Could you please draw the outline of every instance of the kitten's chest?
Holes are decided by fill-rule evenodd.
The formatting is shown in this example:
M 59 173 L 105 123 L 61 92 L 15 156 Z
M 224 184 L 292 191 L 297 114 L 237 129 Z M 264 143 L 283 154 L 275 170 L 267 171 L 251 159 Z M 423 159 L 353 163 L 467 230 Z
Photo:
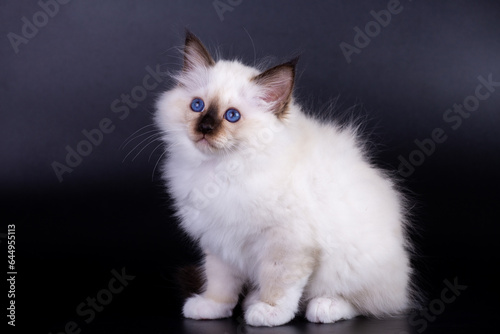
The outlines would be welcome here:
M 265 241 L 265 232 L 273 224 L 280 219 L 276 217 L 278 210 L 270 210 L 281 206 L 284 197 L 282 193 L 287 193 L 286 186 L 276 184 L 279 177 L 265 173 L 261 173 L 245 161 L 231 161 L 226 163 L 212 164 L 207 164 L 190 169 L 178 169 L 175 173 L 171 173 L 171 183 L 175 185 L 171 190 L 176 198 L 182 226 L 194 239 L 199 241 L 202 248 L 216 254 L 227 262 L 245 271 L 251 263 L 257 263 Z
M 214 253 L 236 266 L 242 268 L 243 264 L 247 265 L 258 251 L 262 232 L 265 228 L 265 221 L 261 215 L 261 201 L 265 201 L 264 194 L 256 189 L 253 177 L 245 173 L 244 168 L 218 165 L 211 168 L 205 168 L 194 173 L 189 177 L 191 185 L 189 189 L 183 188 L 186 192 L 183 202 L 184 218 L 182 223 L 187 232 L 200 241 L 201 247 Z
M 173 175 L 173 182 L 177 183 L 183 188 L 184 196 L 205 206 L 212 206 L 225 209 L 237 208 L 240 210 L 244 209 L 252 198 L 262 195 L 262 190 L 259 185 L 265 181 L 266 175 L 255 168 L 253 161 L 248 161 L 240 157 L 237 158 L 217 161 L 206 162 L 191 169 L 182 169 Z
M 240 221 L 248 214 L 248 204 L 252 202 L 251 195 L 245 185 L 244 178 L 244 171 L 232 169 L 225 164 L 207 163 L 195 168 L 181 168 L 173 169 L 169 175 L 170 190 L 178 205 L 179 212 L 183 218 L 183 225 L 193 237 L 198 238 L 209 229 L 225 229 L 234 223 Z
M 243 226 L 235 226 L 231 227 L 215 227 L 205 232 L 199 240 L 201 248 L 217 256 L 226 263 L 239 270 L 240 272 L 248 274 L 248 270 L 257 267 L 260 260 L 265 237 L 261 234 L 257 233 L 254 229 Z

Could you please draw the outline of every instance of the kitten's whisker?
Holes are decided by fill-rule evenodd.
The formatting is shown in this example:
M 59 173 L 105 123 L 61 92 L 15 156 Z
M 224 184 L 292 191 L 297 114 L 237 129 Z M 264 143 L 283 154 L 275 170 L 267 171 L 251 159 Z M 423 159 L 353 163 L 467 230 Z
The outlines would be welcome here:
M 154 174 L 158 164 L 162 158 L 167 152 L 167 150 L 165 150 L 160 156 L 157 161 L 153 169 L 152 176 L 152 182 L 154 179 Z
M 144 126 L 137 130 L 129 136 L 119 148 L 120 150 L 124 148 L 122 147 L 130 138 L 142 130 L 148 127 L 153 126 L 157 126 L 154 124 L 149 124 L 145 126 Z
M 140 142 L 133 148 L 132 149 L 125 157 L 122 161 L 122 163 L 126 160 L 128 156 L 134 152 L 136 148 L 137 148 L 143 143 L 151 138 L 152 138 L 159 135 L 158 133 L 151 135 L 144 139 Z
M 148 158 L 148 162 L 149 162 L 153 154 L 158 148 L 163 146 L 164 144 L 164 142 L 160 140 L 161 142 L 160 144 L 156 146 L 150 154 Z
M 251 41 L 254 53 L 254 60 L 253 64 L 255 67 L 256 61 L 256 50 L 254 42 L 251 36 L 248 31 L 244 26 L 243 28 L 245 32 L 246 32 L 248 36 Z
M 158 137 L 156 138 L 145 145 L 132 159 L 133 162 L 140 154 L 140 153 L 150 145 L 156 141 L 161 139 L 159 138 L 161 137 Z
M 135 136 L 129 140 L 128 141 L 127 143 L 124 143 L 123 147 L 120 149 L 124 149 L 128 144 L 141 137 L 150 133 L 157 132 L 159 132 L 159 130 L 155 129 L 154 130 L 150 130 L 140 134 L 136 136 Z
M 155 111 L 149 109 L 149 108 L 142 106 L 140 106 L 142 110 L 143 110 L 151 115 L 154 115 L 155 113 Z

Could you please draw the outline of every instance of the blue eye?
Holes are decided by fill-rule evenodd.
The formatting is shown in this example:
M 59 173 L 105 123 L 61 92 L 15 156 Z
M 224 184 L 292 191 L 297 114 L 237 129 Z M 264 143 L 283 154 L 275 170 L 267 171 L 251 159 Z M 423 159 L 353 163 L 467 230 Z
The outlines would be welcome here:
M 191 103 L 191 109 L 196 112 L 200 112 L 203 111 L 205 105 L 203 100 L 199 98 L 194 98 Z
M 232 123 L 237 122 L 241 117 L 240 113 L 235 109 L 229 109 L 225 112 L 224 117 L 227 121 L 228 121 Z

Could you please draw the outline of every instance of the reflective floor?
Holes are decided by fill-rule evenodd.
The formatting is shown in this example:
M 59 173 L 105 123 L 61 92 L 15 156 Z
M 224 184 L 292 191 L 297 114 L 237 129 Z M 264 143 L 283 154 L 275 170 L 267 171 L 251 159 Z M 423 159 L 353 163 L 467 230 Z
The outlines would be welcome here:
M 100 321 L 84 332 L 91 333 L 155 333 L 159 334 L 182 333 L 198 334 L 202 333 L 211 334 L 258 334 L 262 333 L 277 334 L 299 334 L 304 333 L 325 334 L 329 333 L 346 334 L 375 334 L 379 333 L 390 334 L 436 333 L 474 333 L 479 331 L 492 330 L 496 327 L 485 321 L 471 321 L 470 315 L 464 317 L 459 314 L 450 314 L 441 320 L 429 321 L 422 318 L 412 324 L 412 320 L 407 317 L 400 318 L 380 319 L 357 318 L 346 321 L 340 321 L 334 324 L 311 324 L 298 317 L 288 324 L 272 328 L 257 328 L 246 325 L 240 316 L 228 319 L 205 321 L 199 321 L 186 319 L 163 317 L 155 317 L 119 318 Z

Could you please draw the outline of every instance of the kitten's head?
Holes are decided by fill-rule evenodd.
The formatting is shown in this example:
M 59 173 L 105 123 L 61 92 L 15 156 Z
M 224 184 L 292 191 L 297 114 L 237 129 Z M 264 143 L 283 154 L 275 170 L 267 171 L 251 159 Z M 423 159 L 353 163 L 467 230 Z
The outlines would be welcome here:
M 184 62 L 182 70 L 174 77 L 177 85 L 162 96 L 158 104 L 157 122 L 166 135 L 166 140 L 171 144 L 195 149 L 208 155 L 231 152 L 250 145 L 254 141 L 259 130 L 277 121 L 284 121 L 287 117 L 292 98 L 296 59 L 261 72 L 255 68 L 244 65 L 238 61 L 214 60 L 198 38 L 187 31 L 184 52 Z

